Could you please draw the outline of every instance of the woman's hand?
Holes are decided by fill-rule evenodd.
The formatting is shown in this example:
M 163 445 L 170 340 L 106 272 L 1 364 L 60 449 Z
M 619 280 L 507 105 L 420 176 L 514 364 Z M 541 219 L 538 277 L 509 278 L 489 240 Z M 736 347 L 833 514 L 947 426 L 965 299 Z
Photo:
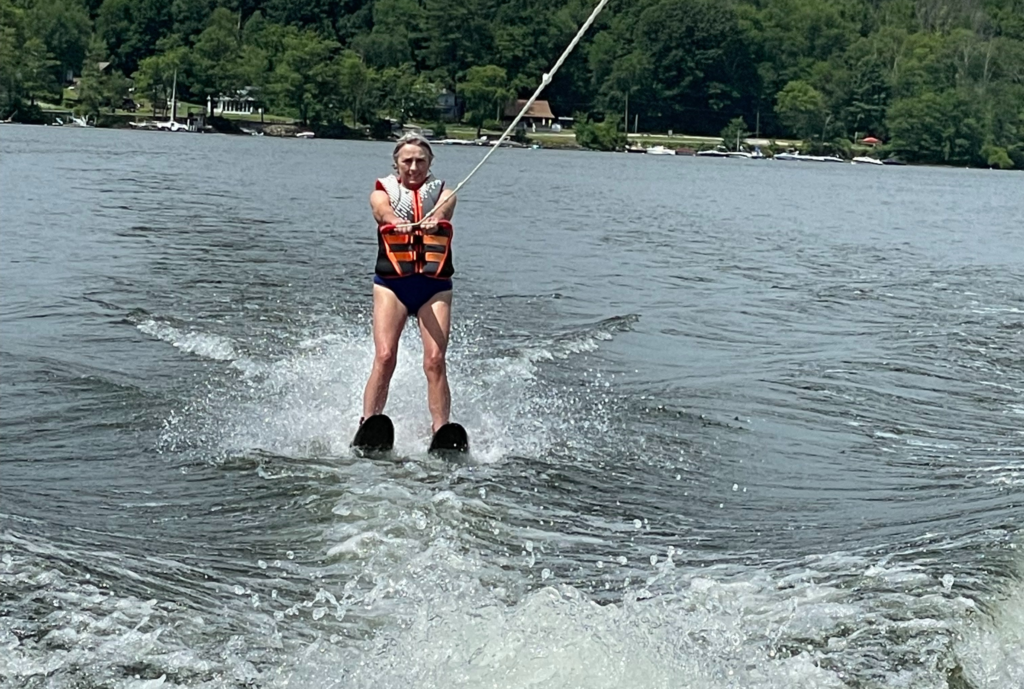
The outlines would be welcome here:
M 408 234 L 412 232 L 416 229 L 416 226 L 396 216 L 391 216 L 391 218 L 381 225 L 382 231 L 391 232 L 402 234 Z

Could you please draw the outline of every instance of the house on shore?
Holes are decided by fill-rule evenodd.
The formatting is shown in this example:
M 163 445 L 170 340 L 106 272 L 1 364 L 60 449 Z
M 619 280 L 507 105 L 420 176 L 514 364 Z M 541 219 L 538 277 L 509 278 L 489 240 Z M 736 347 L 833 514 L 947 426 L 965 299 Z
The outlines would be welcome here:
M 208 110 L 216 116 L 261 113 L 257 99 L 251 95 L 250 91 L 247 87 L 232 94 L 224 94 L 217 96 L 216 101 L 208 96 Z
M 547 100 L 537 100 L 530 107 L 524 115 L 520 123 L 534 132 L 540 129 L 549 129 L 558 122 L 552 111 Z M 519 99 L 506 105 L 504 112 L 503 121 L 507 123 L 512 121 L 519 113 L 527 103 L 527 99 Z

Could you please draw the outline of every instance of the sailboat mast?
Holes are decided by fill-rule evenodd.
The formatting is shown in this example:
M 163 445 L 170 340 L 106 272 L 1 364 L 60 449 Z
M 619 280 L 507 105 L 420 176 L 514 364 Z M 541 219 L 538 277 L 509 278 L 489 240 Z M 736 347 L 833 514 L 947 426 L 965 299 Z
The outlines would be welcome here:
M 173 78 L 172 89 L 171 112 L 170 117 L 171 121 L 176 121 L 176 84 L 177 70 L 175 70 Z

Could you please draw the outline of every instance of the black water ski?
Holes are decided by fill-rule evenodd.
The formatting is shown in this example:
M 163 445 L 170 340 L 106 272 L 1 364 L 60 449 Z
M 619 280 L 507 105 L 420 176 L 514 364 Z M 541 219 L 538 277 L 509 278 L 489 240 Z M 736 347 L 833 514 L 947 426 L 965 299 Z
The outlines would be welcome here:
M 466 453 L 469 449 L 469 442 L 468 435 L 464 427 L 456 423 L 448 423 L 439 428 L 433 436 L 428 452 L 432 453 L 441 452 L 449 452 Z
M 388 416 L 381 414 L 369 417 L 360 425 L 352 442 L 352 447 L 365 451 L 380 452 L 392 450 L 394 442 L 394 425 Z

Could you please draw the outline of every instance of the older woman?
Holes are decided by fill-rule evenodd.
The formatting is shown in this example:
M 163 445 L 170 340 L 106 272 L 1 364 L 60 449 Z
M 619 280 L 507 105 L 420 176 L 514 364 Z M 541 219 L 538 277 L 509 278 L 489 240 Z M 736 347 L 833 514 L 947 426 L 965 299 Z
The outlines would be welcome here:
M 428 404 L 434 432 L 449 422 L 450 397 L 445 358 L 449 338 L 453 268 L 451 250 L 452 228 L 450 221 L 457 201 L 443 183 L 430 174 L 433 153 L 430 144 L 418 135 L 407 135 L 398 141 L 393 152 L 395 174 L 378 180 L 369 200 L 373 215 L 378 224 L 378 253 L 373 291 L 373 331 L 375 355 L 371 372 L 364 392 L 363 419 L 382 413 L 387 400 L 390 382 L 396 365 L 399 340 L 409 315 L 417 316 L 423 347 L 423 365 L 428 387 Z

